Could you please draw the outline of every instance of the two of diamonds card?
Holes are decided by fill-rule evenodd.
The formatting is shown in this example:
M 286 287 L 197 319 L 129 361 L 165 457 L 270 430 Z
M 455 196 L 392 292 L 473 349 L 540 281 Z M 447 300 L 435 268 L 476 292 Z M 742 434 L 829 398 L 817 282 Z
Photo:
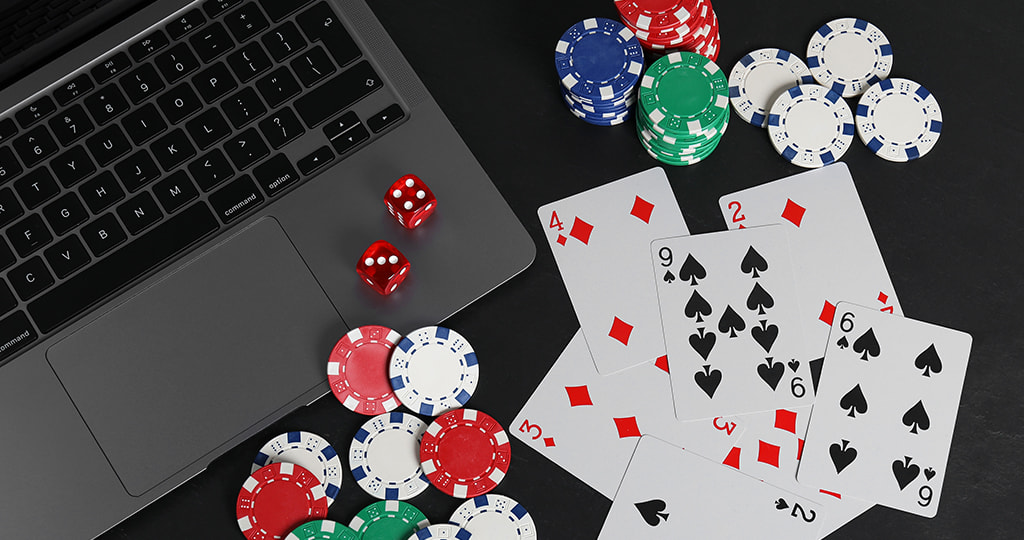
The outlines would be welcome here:
M 972 340 L 969 334 L 909 319 L 889 315 L 867 307 L 840 302 L 829 338 L 818 392 L 797 477 L 802 484 L 826 487 L 848 495 L 927 517 L 936 515 Z

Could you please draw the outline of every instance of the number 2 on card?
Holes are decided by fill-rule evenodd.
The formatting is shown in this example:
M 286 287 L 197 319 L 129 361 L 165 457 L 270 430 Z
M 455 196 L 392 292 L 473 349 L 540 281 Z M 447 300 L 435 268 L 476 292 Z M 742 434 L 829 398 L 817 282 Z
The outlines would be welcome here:
M 728 208 L 733 210 L 732 223 L 740 223 L 746 219 L 745 215 L 740 213 L 742 210 L 741 202 L 737 201 L 730 201 L 728 204 Z M 745 228 L 742 224 L 738 228 Z

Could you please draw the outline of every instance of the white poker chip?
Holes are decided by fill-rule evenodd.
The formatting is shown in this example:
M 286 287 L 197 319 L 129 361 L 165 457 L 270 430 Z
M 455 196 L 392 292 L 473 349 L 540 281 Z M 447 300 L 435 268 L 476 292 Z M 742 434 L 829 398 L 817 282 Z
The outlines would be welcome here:
M 533 519 L 524 507 L 511 498 L 493 494 L 485 494 L 466 501 L 457 508 L 451 518 L 451 522 L 458 525 L 476 536 L 490 540 L 536 540 L 537 534 Z
M 861 94 L 871 85 L 887 77 L 892 68 L 893 59 L 891 46 L 887 38 L 875 25 L 858 18 L 839 18 L 819 27 L 809 42 L 807 53 L 807 61 L 811 74 L 818 83 L 845 97 L 853 97 Z
M 808 84 L 795 86 L 782 93 L 771 107 L 768 122 L 768 130 L 773 146 L 782 157 L 796 165 L 811 168 L 827 165 L 841 158 L 852 144 L 855 127 L 849 106 L 839 94 L 819 85 Z
M 894 78 L 878 82 L 862 95 L 856 110 L 856 126 L 859 137 L 875 154 L 889 161 L 904 162 L 918 158 L 929 152 L 938 140 L 942 127 L 942 117 L 941 110 L 935 98 L 926 88 L 909 79 Z
M 486 537 L 474 536 L 473 534 L 457 525 L 451 524 L 435 524 L 419 530 L 407 540 L 431 540 L 438 539 L 469 540 L 472 538 L 488 538 Z
M 332 446 L 323 438 L 318 435 L 303 431 L 293 431 L 278 435 L 266 443 L 257 454 L 251 469 L 252 474 L 265 466 L 275 463 L 288 463 L 301 466 L 314 474 L 323 486 L 329 505 L 333 503 L 340 490 L 343 481 L 340 457 Z
M 420 443 L 428 425 L 411 413 L 391 412 L 376 416 L 365 423 L 356 434 L 350 447 L 349 466 L 358 485 L 365 491 L 376 498 L 388 500 L 406 500 L 419 494 L 429 486 L 429 481 L 422 470 L 419 457 Z
M 813 83 L 814 79 L 805 63 L 796 55 L 788 51 L 775 48 L 763 48 L 748 53 L 736 63 L 729 75 L 729 93 L 731 103 L 738 116 L 748 123 L 760 127 L 766 127 L 769 109 L 780 94 L 795 85 Z
M 469 400 L 477 386 L 479 371 L 476 354 L 467 340 L 455 331 L 441 326 L 427 326 L 411 332 L 400 341 L 392 354 L 389 370 L 392 388 L 402 403 L 415 412 L 428 416 L 436 416 L 462 406 Z

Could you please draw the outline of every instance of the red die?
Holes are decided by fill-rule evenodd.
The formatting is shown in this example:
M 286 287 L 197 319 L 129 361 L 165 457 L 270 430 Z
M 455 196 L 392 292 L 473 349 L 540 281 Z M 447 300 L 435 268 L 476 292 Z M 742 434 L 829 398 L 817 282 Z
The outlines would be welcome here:
M 437 200 L 427 185 L 415 175 L 410 174 L 402 177 L 391 186 L 385 196 L 385 203 L 390 214 L 404 227 L 408 229 L 413 229 L 418 226 L 433 213 L 437 206 Z
M 370 245 L 364 252 L 357 264 L 356 270 L 360 277 L 376 291 L 383 295 L 390 295 L 407 276 L 410 268 L 410 263 L 402 253 L 393 245 L 383 240 L 378 240 Z

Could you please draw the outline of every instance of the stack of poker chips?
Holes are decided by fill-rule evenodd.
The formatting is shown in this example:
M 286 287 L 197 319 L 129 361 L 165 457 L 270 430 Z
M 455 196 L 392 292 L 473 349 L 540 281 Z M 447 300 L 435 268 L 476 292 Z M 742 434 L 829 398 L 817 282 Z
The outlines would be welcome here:
M 576 23 L 565 32 L 557 43 L 555 50 L 555 63 L 564 102 L 575 116 L 593 125 L 610 126 L 620 124 L 628 119 L 635 101 L 634 89 L 643 70 L 644 56 L 640 44 L 633 32 L 617 21 L 601 18 L 591 18 Z
M 654 50 L 687 51 L 699 54 L 716 61 L 720 47 L 719 23 L 710 0 L 616 0 L 615 3 L 624 24 L 634 32 L 642 46 Z
M 637 131 L 641 142 L 651 156 L 666 164 L 675 165 L 689 165 L 699 162 L 712 153 L 727 128 L 730 115 L 728 85 L 725 75 L 713 61 L 699 54 L 690 52 L 673 52 L 654 62 L 643 76 L 640 86 L 636 119 Z

